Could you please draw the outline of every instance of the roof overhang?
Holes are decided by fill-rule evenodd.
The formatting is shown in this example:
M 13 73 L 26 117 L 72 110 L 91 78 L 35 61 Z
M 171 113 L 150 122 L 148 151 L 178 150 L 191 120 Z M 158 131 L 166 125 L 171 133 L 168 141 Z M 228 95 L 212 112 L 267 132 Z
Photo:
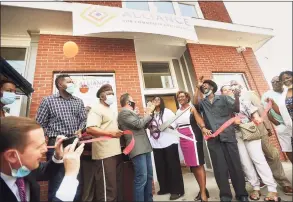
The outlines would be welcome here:
M 38 31 L 42 34 L 67 35 L 72 35 L 73 31 L 72 12 L 72 3 L 64 2 L 1 2 L 1 38 L 6 37 L 25 37 L 29 38 L 28 30 Z M 199 41 L 190 43 L 195 43 L 226 46 L 232 46 L 236 47 L 240 46 L 249 47 L 256 51 L 274 36 L 273 30 L 271 29 L 235 24 L 199 19 L 192 19 Z M 157 42 L 161 44 L 168 43 L 183 45 L 190 42 L 190 41 L 174 37 L 159 35 L 141 33 L 121 32 L 114 32 L 110 33 L 105 33 L 91 34 L 86 36 L 112 38 L 123 38 L 139 40 L 149 40 Z

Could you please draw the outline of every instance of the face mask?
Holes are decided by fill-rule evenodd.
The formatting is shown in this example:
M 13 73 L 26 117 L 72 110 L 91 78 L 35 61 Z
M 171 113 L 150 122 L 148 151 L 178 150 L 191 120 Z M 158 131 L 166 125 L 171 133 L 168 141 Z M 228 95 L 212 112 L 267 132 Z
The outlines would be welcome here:
M 75 89 L 75 85 L 72 83 L 68 83 L 67 86 L 66 90 L 65 88 L 66 92 L 67 92 L 72 95 L 74 93 Z
M 128 105 L 132 107 L 134 111 L 135 107 L 135 102 L 129 101 L 128 100 Z
M 115 100 L 114 95 L 106 95 L 106 100 L 104 102 L 108 105 L 110 106 L 111 105 L 114 103 L 114 98 Z
M 26 167 L 27 166 L 22 165 L 22 163 L 19 157 L 18 152 L 16 152 L 18 159 L 21 165 L 21 167 L 20 168 L 16 170 L 17 169 L 12 169 L 11 164 L 10 166 L 10 162 L 9 164 L 11 171 L 12 176 L 17 178 L 21 178 L 26 176 L 30 174 L 31 171 Z
M 0 100 L 1 102 L 1 103 L 5 105 L 12 104 L 16 99 L 16 94 L 12 92 L 8 92 L 4 91 L 3 94 L 3 98 L 2 96 Z
M 208 92 L 203 95 L 208 96 L 212 93 L 212 90 L 209 90 Z

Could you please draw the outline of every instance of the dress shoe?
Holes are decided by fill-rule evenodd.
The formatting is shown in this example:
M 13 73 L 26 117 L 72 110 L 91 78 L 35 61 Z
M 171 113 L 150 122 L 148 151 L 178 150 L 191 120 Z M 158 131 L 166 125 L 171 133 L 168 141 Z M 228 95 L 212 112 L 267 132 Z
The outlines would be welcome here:
M 178 194 L 171 194 L 170 199 L 171 200 L 176 200 L 183 196 L 184 195 Z
M 157 192 L 157 195 L 164 195 L 169 193 L 167 192 L 162 192 L 161 190 Z

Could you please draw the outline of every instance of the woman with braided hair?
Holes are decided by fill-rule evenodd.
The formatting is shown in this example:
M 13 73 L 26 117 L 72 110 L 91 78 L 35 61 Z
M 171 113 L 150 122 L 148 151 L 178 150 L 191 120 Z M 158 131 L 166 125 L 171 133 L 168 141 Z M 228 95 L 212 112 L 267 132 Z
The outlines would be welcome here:
M 158 129 L 159 126 L 171 118 L 175 116 L 173 112 L 170 109 L 166 108 L 163 99 L 160 97 L 155 97 L 152 101 L 156 107 L 153 118 L 149 125 L 150 135 L 150 141 L 153 148 L 154 156 L 155 163 L 158 180 L 160 186 L 160 190 L 157 194 L 159 195 L 170 194 L 170 200 L 175 200 L 179 198 L 184 195 L 184 186 L 179 157 L 178 148 L 179 138 L 165 131 L 161 132 Z

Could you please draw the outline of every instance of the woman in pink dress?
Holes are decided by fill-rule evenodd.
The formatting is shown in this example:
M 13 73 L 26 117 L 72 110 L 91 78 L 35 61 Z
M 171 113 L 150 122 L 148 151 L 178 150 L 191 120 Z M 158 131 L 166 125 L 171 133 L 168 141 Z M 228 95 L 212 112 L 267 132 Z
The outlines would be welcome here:
M 178 132 L 194 140 L 195 141 L 191 141 L 180 137 L 180 144 L 181 148 L 184 158 L 186 166 L 189 166 L 195 177 L 199 185 L 200 189 L 200 193 L 194 200 L 207 201 L 209 197 L 209 194 L 206 188 L 206 173 L 204 167 L 205 161 L 204 163 L 203 141 L 203 137 L 202 133 L 205 135 L 210 135 L 212 131 L 206 130 L 204 122 L 201 116 L 197 111 L 194 106 L 191 105 L 190 102 L 191 97 L 190 97 L 189 93 L 183 91 L 179 91 L 176 95 L 177 100 L 181 106 L 175 114 L 184 113 L 175 121 L 176 123 Z M 188 107 L 189 109 L 183 113 Z

